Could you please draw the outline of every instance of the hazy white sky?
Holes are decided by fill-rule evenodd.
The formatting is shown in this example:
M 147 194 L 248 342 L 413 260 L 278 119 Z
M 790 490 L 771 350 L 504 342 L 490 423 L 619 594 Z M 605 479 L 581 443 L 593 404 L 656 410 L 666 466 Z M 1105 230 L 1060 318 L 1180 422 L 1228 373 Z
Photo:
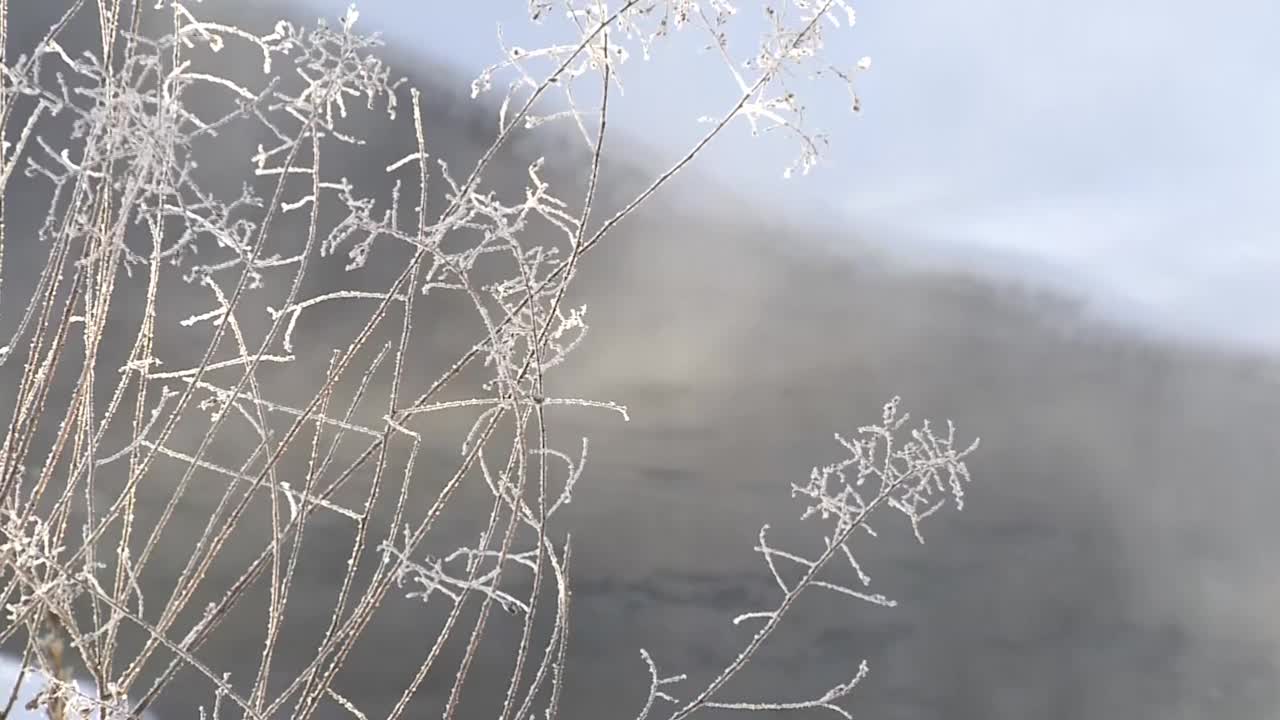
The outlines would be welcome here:
M 1208 4 L 1179 0 L 1005 1 L 883 0 L 857 3 L 858 26 L 837 35 L 833 50 L 848 66 L 865 54 L 875 59 L 873 69 L 858 81 L 864 110 L 857 118 L 846 112 L 847 98 L 836 86 L 820 85 L 808 96 L 815 122 L 831 132 L 834 145 L 815 176 L 784 184 L 777 176 L 792 147 L 772 138 L 752 141 L 741 127 L 702 163 L 736 185 L 851 228 L 860 237 L 891 245 L 920 260 L 954 260 L 1086 292 L 1104 312 L 1219 341 L 1280 349 L 1280 201 L 1280 88 L 1272 75 L 1280 64 L 1280 46 L 1272 37 L 1280 24 L 1280 5 L 1270 0 L 1229 0 Z M 646 65 L 629 63 L 628 104 L 621 103 L 620 123 L 672 156 L 701 130 L 692 119 L 721 112 L 733 98 L 733 86 L 713 58 L 683 54 Z M 361 22 L 473 71 L 498 55 L 495 27 L 500 20 L 513 39 L 525 31 L 524 2 L 425 3 L 406 0 L 363 0 Z M 314 9 L 336 14 L 345 0 L 308 0 Z

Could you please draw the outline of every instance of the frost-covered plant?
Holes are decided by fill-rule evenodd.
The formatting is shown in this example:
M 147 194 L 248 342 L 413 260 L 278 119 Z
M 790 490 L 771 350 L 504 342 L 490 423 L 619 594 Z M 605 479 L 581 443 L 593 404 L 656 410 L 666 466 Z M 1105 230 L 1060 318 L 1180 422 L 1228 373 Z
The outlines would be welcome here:
M 204 676 L 213 695 L 211 714 L 308 718 L 325 702 L 363 718 L 363 711 L 334 688 L 334 680 L 385 600 L 395 592 L 446 610 L 447 618 L 389 717 L 401 716 L 463 624 L 464 610 L 475 611 L 444 714 L 455 717 L 493 606 L 523 619 L 501 718 L 555 717 L 560 702 L 571 618 L 571 550 L 557 517 L 589 475 L 587 438 L 572 452 L 551 446 L 547 428 L 564 408 L 628 415 L 612 401 L 552 394 L 545 380 L 587 336 L 587 309 L 564 304 L 582 259 L 734 122 L 746 121 L 753 133 L 780 130 L 799 141 L 799 157 L 785 174 L 812 169 L 826 139 L 808 128 L 790 77 L 814 73 L 838 79 L 853 96 L 852 77 L 868 60 L 843 69 L 824 60 L 824 34 L 854 24 L 853 10 L 842 0 L 772 0 L 759 4 L 767 32 L 745 52 L 731 41 L 740 7 L 726 0 L 530 0 L 529 19 L 568 30 L 568 40 L 533 50 L 512 46 L 471 85 L 476 97 L 505 81 L 495 141 L 472 167 L 460 170 L 432 158 L 418 88 L 407 91 L 377 55 L 378 39 L 357 33 L 354 8 L 336 25 L 303 29 L 282 21 L 265 34 L 205 20 L 186 2 L 128 5 L 101 1 L 96 8 L 104 39 L 98 52 L 72 53 L 58 38 L 84 7 L 77 2 L 31 53 L 6 62 L 0 87 L 1 193 L 18 177 L 48 189 L 48 216 L 37 232 L 48 258 L 29 298 L 0 300 L 0 319 L 15 318 L 0 364 L 22 364 L 0 456 L 6 640 L 24 631 L 50 715 L 120 717 L 145 712 L 184 666 Z M 851 455 L 792 488 L 830 528 L 816 557 L 773 547 L 762 528 L 758 548 L 783 596 L 775 607 L 735 618 L 761 628 L 707 686 L 677 701 L 679 676 L 663 678 L 646 650 L 651 689 L 640 719 L 668 702 L 673 720 L 705 708 L 846 710 L 838 705 L 865 673 L 808 701 L 728 701 L 720 691 L 769 638 L 802 592 L 823 589 L 882 604 L 853 556 L 852 537 L 882 505 L 904 512 L 914 527 L 949 498 L 962 502 L 966 453 L 924 424 L 905 441 L 895 399 L 877 424 L 842 442 Z M 647 57 L 680 32 L 704 34 L 730 72 L 739 97 L 683 155 L 605 218 L 594 218 L 609 103 L 633 56 Z M 328 624 L 307 667 L 283 681 L 272 665 L 309 526 L 322 514 L 350 523 L 355 537 Z M 493 158 L 517 134 L 547 123 L 566 123 L 585 145 L 584 195 L 567 199 L 546 179 L 543 159 L 529 164 L 523 195 L 509 198 L 486 188 Z M 411 114 L 415 150 L 384 167 L 395 188 L 391 197 L 371 196 L 322 161 L 327 148 L 362 146 L 357 104 L 366 112 Z M 335 303 L 365 308 L 367 321 L 299 400 L 261 381 L 262 370 L 299 362 L 298 323 Z M 198 654 L 255 584 L 266 582 L 270 593 L 255 680 L 244 693 Z M 461 296 L 475 312 L 475 343 L 429 382 L 408 371 L 415 319 L 443 295 Z M 203 524 L 186 565 L 172 577 L 168 597 L 144 597 L 140 580 L 197 481 L 225 483 L 225 491 Z M 425 506 L 406 500 L 424 438 L 414 424 L 442 413 L 467 418 L 456 469 Z M 473 544 L 430 558 L 431 533 L 467 477 L 479 478 L 493 499 Z M 209 332 L 198 363 L 171 368 L 158 356 L 173 274 L 204 304 L 176 324 Z M 270 511 L 270 538 L 214 602 L 197 607 L 197 589 L 262 504 Z M 245 126 L 267 138 L 245 162 L 245 182 L 231 193 L 201 176 L 201 155 Z M 337 255 L 346 271 L 369 267 L 381 254 L 404 260 L 386 287 L 306 293 L 308 272 Z M 258 87 L 210 69 L 200 60 L 230 51 L 260 55 L 266 82 Z M 254 438 L 236 467 L 212 459 L 220 436 L 235 430 Z M 62 672 L 63 634 L 92 680 L 96 695 L 88 698 Z M 139 487 L 164 482 L 168 499 L 154 516 L 140 512 Z M 105 337 L 129 334 L 128 358 L 103 368 Z M 132 281 L 145 286 L 144 307 L 122 310 L 113 297 Z M 465 373 L 480 371 L 482 392 L 462 399 L 445 395 Z M 837 555 L 854 569 L 853 584 L 827 575 Z M 282 462 L 291 452 L 304 454 L 306 470 L 283 477 Z M 367 443 L 350 462 L 337 448 L 351 436 Z M 294 218 L 305 230 L 291 246 L 278 228 Z M 126 627 L 143 633 L 136 649 L 120 643 Z M 149 17 L 171 29 L 157 36 L 140 31 Z M 443 207 L 431 210 L 429 189 L 443 184 Z M 178 442 L 193 422 L 201 429 L 191 447 Z M 389 519 L 372 510 L 386 497 L 395 498 Z M 392 477 L 395 448 L 406 449 L 399 478 Z M 372 338 L 388 329 L 396 339 L 377 348 Z M 545 633 L 534 620 L 550 613 L 554 621 Z M 380 405 L 373 422 L 357 410 Z M 124 482 L 109 492 L 111 472 Z

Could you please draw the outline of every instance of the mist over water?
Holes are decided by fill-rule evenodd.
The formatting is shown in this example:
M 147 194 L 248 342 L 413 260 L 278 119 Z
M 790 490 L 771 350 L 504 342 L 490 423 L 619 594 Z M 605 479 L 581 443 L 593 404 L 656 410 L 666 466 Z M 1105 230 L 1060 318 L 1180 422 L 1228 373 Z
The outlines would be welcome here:
M 691 690 L 734 656 L 753 631 L 730 618 L 772 604 L 777 589 L 753 547 L 761 523 L 772 523 L 780 543 L 813 543 L 819 529 L 803 525 L 789 486 L 844 452 L 831 437 L 878 419 L 882 403 L 897 394 L 914 417 L 956 421 L 962 440 L 981 437 L 965 510 L 931 519 L 921 547 L 895 517 L 880 520 L 880 537 L 858 546 L 876 590 L 900 601 L 892 610 L 819 595 L 807 599 L 725 695 L 741 700 L 805 699 L 851 677 L 864 657 L 872 670 L 849 706 L 856 716 L 907 720 L 1258 718 L 1276 715 L 1280 644 L 1274 552 L 1280 533 L 1270 510 L 1280 498 L 1273 475 L 1280 459 L 1280 367 L 1272 359 L 1152 340 L 1100 322 L 1073 299 L 942 268 L 908 268 L 856 240 L 775 218 L 754 204 L 724 200 L 700 214 L 674 211 L 659 198 L 586 258 L 570 301 L 588 306 L 592 332 L 551 381 L 556 392 L 626 404 L 631 423 L 607 413 L 565 412 L 551 426 L 564 448 L 589 434 L 591 457 L 572 506 L 574 605 L 564 717 L 634 717 L 649 683 L 638 648 L 647 648 L 665 673 L 689 672 Z M 386 714 L 433 641 L 441 610 L 399 596 L 388 603 L 334 685 L 372 718 Z M 468 81 L 400 46 L 385 55 L 423 94 L 428 148 L 457 168 L 470 168 L 493 134 L 493 108 L 465 99 Z M 282 678 L 310 659 L 317 633 L 323 632 L 353 535 L 350 526 L 334 518 L 311 526 L 276 663 Z M 12 191 L 0 334 L 12 334 L 48 249 L 33 241 L 42 187 L 29 181 Z M 350 342 L 367 316 L 337 308 L 299 324 L 294 344 L 308 350 L 286 369 L 263 367 L 262 382 L 283 398 L 306 398 L 334 350 Z M 465 302 L 445 297 L 421 318 L 411 355 L 421 366 L 412 381 L 426 386 L 475 340 L 476 323 Z M 246 686 L 253 681 L 264 630 L 265 588 L 259 588 L 199 653 L 201 661 Z M 391 194 L 383 168 L 415 148 L 405 112 L 394 122 L 367 112 L 369 145 L 329 160 L 367 194 Z M 145 592 L 164 598 L 224 486 L 202 474 L 143 579 Z M 530 160 L 548 157 L 548 179 L 576 189 L 583 181 L 562 137 L 538 131 L 502 153 L 491 176 L 499 193 L 522 193 Z M 520 622 L 500 616 L 492 621 L 466 698 L 477 717 L 500 703 Z M 343 256 L 317 259 L 303 296 L 353 287 L 384 288 L 402 269 L 406 250 L 387 244 L 360 271 L 342 272 Z M 198 364 L 206 336 L 178 329 L 176 321 L 207 308 L 205 296 L 187 292 L 174 276 L 155 353 L 174 369 Z M 216 599 L 263 543 L 269 515 L 257 512 L 211 572 L 201 591 Z M 422 499 L 457 465 L 458 420 L 439 420 L 418 463 Z M 483 525 L 488 491 L 473 485 L 451 507 L 432 552 L 446 553 Z M 611 142 L 601 216 L 627 198 L 645 178 L 622 139 Z M 228 188 L 238 185 L 258 138 L 230 136 L 222 141 L 236 148 L 204 158 L 204 171 Z M 190 717 L 192 705 L 213 700 L 208 682 L 189 672 L 180 676 L 156 708 L 162 718 Z M 120 327 L 135 327 L 146 278 L 121 278 Z M 450 690 L 451 664 L 423 688 L 414 712 L 436 711 Z M 248 434 L 227 429 L 211 453 L 214 460 L 233 458 Z M 20 366 L 0 366 L 0 400 L 10 409 Z M 158 512 L 168 496 L 160 486 L 142 488 L 140 514 Z M 279 250 L 301 246 L 297 219 L 280 221 Z M 115 372 L 129 347 L 106 347 L 100 373 Z M 227 72 L 253 73 L 257 58 L 221 58 Z M 288 288 L 266 288 L 247 307 L 271 306 Z M 674 189 L 688 193 L 704 179 L 690 176 Z M 9 20 L 36 26 L 36 11 Z M 230 4 L 214 11 L 236 19 Z

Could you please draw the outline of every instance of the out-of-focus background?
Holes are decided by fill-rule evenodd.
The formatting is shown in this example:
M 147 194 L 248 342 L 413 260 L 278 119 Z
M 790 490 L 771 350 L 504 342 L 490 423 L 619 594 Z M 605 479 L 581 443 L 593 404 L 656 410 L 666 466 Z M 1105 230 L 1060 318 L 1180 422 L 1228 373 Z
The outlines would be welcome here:
M 566 436 L 590 432 L 593 456 L 574 506 L 576 597 L 565 717 L 631 716 L 642 701 L 648 678 L 637 648 L 646 647 L 665 670 L 704 679 L 733 655 L 749 633 L 728 619 L 768 603 L 774 587 L 752 546 L 760 523 L 795 519 L 788 483 L 841 456 L 831 436 L 877 418 L 881 402 L 897 393 L 915 416 L 956 420 L 963 437 L 982 436 L 967 508 L 927 525 L 923 548 L 889 525 L 863 556 L 877 589 L 901 602 L 892 610 L 827 598 L 804 605 L 729 693 L 744 699 L 805 699 L 847 678 L 865 656 L 873 670 L 850 704 L 856 716 L 884 718 L 1275 718 L 1280 641 L 1275 469 L 1280 458 L 1280 367 L 1274 362 L 1277 247 L 1275 103 L 1267 74 L 1278 54 L 1266 38 L 1278 11 L 1261 1 L 1220 7 L 1098 1 L 1068 5 L 922 2 L 863 4 L 855 30 L 833 35 L 837 55 L 874 60 L 857 82 L 864 112 L 850 116 L 847 95 L 814 85 L 812 121 L 832 133 L 833 146 L 809 178 L 780 179 L 794 146 L 738 128 L 584 266 L 577 297 L 591 304 L 594 331 L 559 381 L 577 393 L 628 404 L 635 420 L 625 425 L 592 414 L 560 424 Z M 429 144 L 458 159 L 473 158 L 493 128 L 491 107 L 466 110 L 469 81 L 497 53 L 497 22 L 512 45 L 521 41 L 524 3 L 361 3 L 361 26 L 386 32 L 389 61 L 425 92 Z M 661 168 L 699 133 L 695 118 L 724 110 L 734 89 L 713 58 L 693 65 L 686 56 L 646 66 L 634 59 L 609 156 L 611 171 Z M 342 687 L 372 717 L 383 713 L 431 638 L 415 636 L 417 607 L 393 604 Z M 258 618 L 229 626 L 201 658 L 241 682 L 253 679 L 244 652 L 263 632 Z M 207 4 L 224 15 L 338 15 L 340 3 L 238 6 Z M 381 132 L 366 172 L 372 177 L 413 143 Z M 493 638 L 476 671 L 478 687 L 505 678 L 503 647 Z M 326 352 L 352 323 L 337 317 L 299 332 Z M 165 718 L 182 716 L 199 681 L 189 678 L 157 708 Z M 536 137 L 498 169 L 517 177 L 541 149 Z M 311 614 L 302 591 L 293 604 L 298 637 L 328 619 Z M 342 533 L 335 528 L 313 541 L 345 558 Z M 320 598 L 330 577 L 318 569 L 299 584 Z M 442 700 L 451 676 L 427 686 L 424 704 Z M 447 316 L 428 326 L 437 340 L 454 328 Z M 194 351 L 176 342 L 159 350 L 181 359 Z M 1 307 L 0 328 L 9 333 L 13 312 Z M 306 656 L 281 647 L 282 666 Z M 283 392 L 298 375 L 275 378 Z
M 858 21 L 854 31 L 829 33 L 831 56 L 847 67 L 863 56 L 873 58 L 873 70 L 857 77 L 864 112 L 856 119 L 847 113 L 849 97 L 835 84 L 817 84 L 805 98 L 814 122 L 835 139 L 819 175 L 808 183 L 779 183 L 778 176 L 792 148 L 786 142 L 750 139 L 744 124 L 712 148 L 701 168 L 744 193 L 776 202 L 781 211 L 833 226 L 918 262 L 941 262 L 1079 293 L 1106 318 L 1205 340 L 1275 350 L 1280 344 L 1274 309 L 1280 301 L 1279 211 L 1273 197 L 1280 180 L 1279 107 L 1270 72 L 1280 56 L 1269 29 L 1280 23 L 1280 8 L 1264 0 L 1244 0 L 1210 8 L 1186 0 L 1071 3 L 913 0 L 889 3 L 854 3 Z M 619 123 L 672 157 L 703 129 L 692 120 L 721 112 L 735 96 L 730 76 L 710 52 L 694 63 L 681 51 L 626 65 L 630 98 L 620 100 Z M 509 45 L 532 44 L 522 3 L 466 3 L 432 6 L 398 0 L 366 0 L 358 5 L 370 25 L 472 74 L 496 58 L 500 26 Z M 744 41 L 753 41 L 758 9 L 742 3 Z M 340 0 L 310 0 L 304 6 L 334 15 L 347 5 Z

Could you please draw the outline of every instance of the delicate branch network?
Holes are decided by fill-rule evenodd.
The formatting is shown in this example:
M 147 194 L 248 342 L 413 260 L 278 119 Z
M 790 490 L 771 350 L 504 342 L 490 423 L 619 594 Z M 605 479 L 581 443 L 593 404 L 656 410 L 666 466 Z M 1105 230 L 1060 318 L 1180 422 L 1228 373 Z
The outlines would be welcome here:
M 495 139 L 466 173 L 432 155 L 417 88 L 408 92 L 414 129 L 397 158 L 374 164 L 377 188 L 362 188 L 329 159 L 335 149 L 365 148 L 362 126 L 378 113 L 394 120 L 406 105 L 403 84 L 377 56 L 380 39 L 357 33 L 354 7 L 336 25 L 303 29 L 282 20 L 264 33 L 197 18 L 192 5 L 175 0 L 125 14 L 120 3 L 99 0 L 97 25 L 108 30 L 100 52 L 72 51 L 61 35 L 80 3 L 30 52 L 4 64 L 0 83 L 0 194 L 18 184 L 47 189 L 47 214 L 36 239 L 50 251 L 31 296 L 0 308 L 25 308 L 0 351 L 0 365 L 23 362 L 0 454 L 0 598 L 8 620 L 0 641 L 26 631 L 28 660 L 46 689 L 37 701 L 57 720 L 91 715 L 118 720 L 144 713 L 185 666 L 203 676 L 213 697 L 208 716 L 309 718 L 323 702 L 363 719 L 365 709 L 333 688 L 335 678 L 389 593 L 441 606 L 447 617 L 388 720 L 398 720 L 433 669 L 472 599 L 480 604 L 444 712 L 453 718 L 494 605 L 522 623 L 501 720 L 558 714 L 571 624 L 570 541 L 556 520 L 587 477 L 588 440 L 575 453 L 551 446 L 547 427 L 568 407 L 629 419 L 626 407 L 607 400 L 550 395 L 545 382 L 588 337 L 588 308 L 564 304 L 581 259 L 739 118 L 757 135 L 779 131 L 799 141 L 800 155 L 785 173 L 810 172 L 827 137 L 810 129 L 792 81 L 799 75 L 835 77 L 858 103 L 852 80 L 870 61 L 844 68 L 825 59 L 828 33 L 855 23 L 847 0 L 766 0 L 760 42 L 739 47 L 741 9 L 731 0 L 528 0 L 530 21 L 568 26 L 568 40 L 529 50 L 499 39 L 503 56 L 474 79 L 473 97 L 504 79 Z M 774 608 L 741 614 L 733 622 L 762 626 L 713 681 L 682 703 L 674 694 L 684 676 L 664 677 L 646 650 L 651 686 L 640 720 L 666 702 L 677 720 L 701 709 L 846 711 L 839 706 L 868 670 L 808 701 L 724 702 L 719 692 L 768 639 L 801 593 L 813 588 L 887 606 L 853 556 L 852 537 L 882 505 L 906 514 L 914 529 L 949 500 L 960 506 L 968 474 L 951 428 L 939 437 L 927 422 L 899 441 L 906 419 L 893 401 L 879 423 L 841 441 L 850 456 L 792 487 L 809 517 L 828 521 L 823 550 L 813 557 L 771 545 L 764 526 L 756 547 L 783 597 Z M 593 220 L 611 92 L 620 91 L 630 57 L 648 58 L 682 31 L 707 39 L 729 74 L 736 96 L 703 137 L 610 217 Z M 306 667 L 285 680 L 275 658 L 309 528 L 322 513 L 355 533 L 331 617 Z M 254 586 L 270 590 L 257 673 L 246 693 L 198 660 L 200 649 Z M 458 298 L 474 312 L 475 342 L 429 384 L 411 353 L 423 304 Z M 583 168 L 571 157 L 538 158 L 524 166 L 523 188 L 492 182 L 496 155 L 520 131 L 557 121 L 584 141 Z M 463 417 L 458 463 L 427 502 L 409 500 L 430 421 L 443 414 Z M 437 523 L 468 476 L 490 492 L 492 504 L 471 545 L 428 557 Z M 165 596 L 143 598 L 144 574 L 172 536 L 162 534 L 182 512 L 192 543 Z M 304 345 L 303 323 L 341 306 L 368 318 L 349 344 L 324 351 Z M 311 289 L 314 264 L 336 255 L 348 271 L 392 267 L 399 275 L 383 287 Z M 302 394 L 263 381 L 263 370 L 297 367 L 327 354 L 329 365 Z M 232 558 L 225 550 L 251 520 L 269 516 L 269 536 L 256 554 Z M 243 182 L 231 192 L 201 166 L 242 152 Z M 217 63 L 238 49 L 261 59 L 262 81 L 243 80 Z M 74 647 L 96 690 L 88 695 L 66 675 L 63 647 Z M 102 371 L 104 338 L 127 338 L 128 352 L 115 374 Z M 213 449 L 231 431 L 245 450 L 235 462 L 212 459 Z M 201 305 L 173 315 L 170 274 Z M 466 396 L 441 397 L 468 372 L 484 375 Z M 855 583 L 827 576 L 836 555 L 853 569 Z M 121 305 L 122 286 L 145 291 L 143 307 Z M 219 498 L 191 515 L 195 486 Z M 157 37 L 138 31 L 143 17 L 172 30 Z M 142 633 L 141 649 L 119 641 L 124 629 Z M 144 515 L 140 487 L 163 500 Z M 244 135 L 260 139 L 253 150 L 231 144 Z M 588 178 L 583 190 L 559 185 L 571 177 Z M 4 249 L 5 204 L 0 204 L 0 263 Z M 366 444 L 352 457 L 349 438 Z

